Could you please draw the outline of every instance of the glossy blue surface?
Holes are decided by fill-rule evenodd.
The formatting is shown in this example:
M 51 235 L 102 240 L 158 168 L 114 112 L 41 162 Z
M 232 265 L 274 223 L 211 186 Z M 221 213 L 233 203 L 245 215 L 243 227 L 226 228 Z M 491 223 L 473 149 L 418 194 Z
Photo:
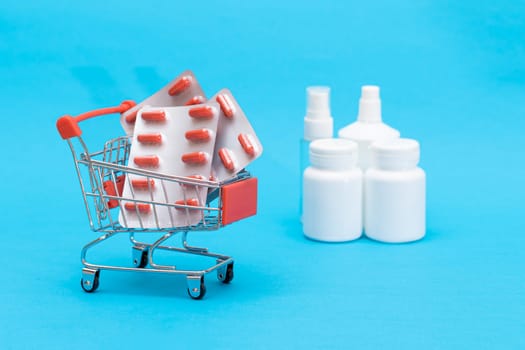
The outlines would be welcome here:
M 2 106 L 1 146 L 2 240 L 0 296 L 0 349 L 184 348 L 209 349 L 285 348 L 514 349 L 524 348 L 525 282 L 524 188 L 525 104 L 525 3 L 521 1 L 399 1 L 383 4 L 359 1 L 287 1 L 247 2 L 225 0 L 220 2 L 137 2 L 5 1 L 0 4 L 0 99 Z M 186 68 L 193 69 L 210 97 L 221 87 L 229 87 L 240 102 L 265 146 L 264 156 L 249 169 L 260 179 L 259 215 L 210 234 L 196 234 L 195 242 L 236 257 L 235 281 L 225 287 L 209 276 L 207 298 L 198 302 L 187 298 L 184 279 L 170 276 L 102 272 L 100 291 L 89 296 L 80 289 L 79 249 L 95 235 L 89 231 L 70 154 L 54 128 L 56 117 L 114 104 L 126 98 L 142 100 Z M 319 244 L 303 238 L 298 220 L 299 147 L 305 106 L 305 86 L 321 83 L 332 86 L 332 109 L 337 130 L 356 117 L 360 84 L 380 84 L 382 91 L 384 120 L 405 135 L 421 140 L 422 164 L 428 175 L 428 235 L 421 243 L 387 246 L 365 239 L 345 244 Z M 116 118 L 85 123 L 85 136 L 95 149 L 121 132 Z M 108 262 L 129 261 L 129 248 L 123 237 L 102 250 L 97 257 Z

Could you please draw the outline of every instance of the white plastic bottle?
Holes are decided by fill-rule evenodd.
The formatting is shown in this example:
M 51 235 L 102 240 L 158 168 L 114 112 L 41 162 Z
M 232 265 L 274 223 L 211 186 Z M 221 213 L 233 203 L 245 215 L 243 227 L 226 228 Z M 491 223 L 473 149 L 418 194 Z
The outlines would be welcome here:
M 410 139 L 396 139 L 392 140 L 375 142 L 371 147 L 372 157 L 372 165 L 365 174 L 365 235 L 375 240 L 391 243 L 398 243 L 415 241 L 424 237 L 425 231 L 426 176 L 424 171 L 418 167 L 420 156 L 420 147 L 417 141 Z
M 362 195 L 363 177 L 361 169 L 357 167 L 357 145 L 354 141 L 339 139 L 322 139 L 311 142 L 310 147 L 310 166 L 304 171 L 303 190 L 303 231 L 305 236 L 315 240 L 331 242 L 340 242 L 353 240 L 359 238 L 362 234 L 363 227 L 362 222 Z
M 304 132 L 303 137 L 300 143 L 300 171 L 301 177 L 299 206 L 300 217 L 302 214 L 302 175 L 305 169 L 308 165 L 309 145 L 314 140 L 333 137 L 333 119 L 331 115 L 330 104 L 330 88 L 325 86 L 312 86 L 306 88 L 307 98 L 307 110 L 304 119 Z
M 364 172 L 370 165 L 370 152 L 369 147 L 375 141 L 394 139 L 399 138 L 400 134 L 397 130 L 389 126 L 382 122 L 380 92 L 379 86 L 368 85 L 362 86 L 357 121 L 339 130 L 338 135 L 341 138 L 349 139 L 358 143 L 359 149 L 359 158 L 358 165 Z

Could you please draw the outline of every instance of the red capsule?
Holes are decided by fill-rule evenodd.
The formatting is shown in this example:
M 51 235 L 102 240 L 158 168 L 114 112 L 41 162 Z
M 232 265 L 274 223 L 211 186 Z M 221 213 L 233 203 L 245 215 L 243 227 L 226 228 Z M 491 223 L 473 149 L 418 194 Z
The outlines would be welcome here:
M 212 119 L 215 113 L 215 109 L 209 106 L 200 106 L 198 107 L 194 107 L 190 109 L 189 110 L 189 115 L 194 118 L 199 119 Z
M 186 176 L 187 178 L 197 180 L 206 180 L 206 177 L 205 177 L 201 175 L 196 175 L 198 174 L 194 175 Z M 181 183 L 181 185 L 187 188 L 190 187 L 190 188 L 194 188 L 196 186 L 200 186 L 198 185 L 185 183 Z
M 208 154 L 204 152 L 194 152 L 192 153 L 187 153 L 182 155 L 181 159 L 184 163 L 192 165 L 201 165 L 206 163 L 208 159 Z
M 199 206 L 199 202 L 198 199 L 194 198 L 190 198 L 192 199 L 182 200 L 178 200 L 174 203 L 177 205 L 197 206 Z M 187 208 L 176 208 L 179 210 L 184 210 Z
M 152 179 L 151 178 L 148 182 L 148 179 L 135 179 L 131 180 L 132 187 L 137 190 L 145 190 L 154 189 L 155 185 L 155 181 Z
M 206 177 L 202 175 L 196 174 L 197 175 L 193 175 L 187 176 L 188 178 L 200 180 L 206 180 Z
M 161 122 L 166 121 L 166 116 L 164 111 L 162 110 L 152 110 L 150 111 L 146 111 L 142 112 L 141 116 L 143 120 L 153 122 Z
M 239 134 L 238 136 L 238 140 L 242 147 L 245 152 L 251 157 L 255 156 L 256 152 L 255 145 L 251 143 L 251 138 L 246 134 Z
M 134 163 L 140 167 L 158 167 L 160 162 L 159 158 L 154 155 L 150 155 L 152 156 L 138 156 L 134 157 Z
M 175 96 L 180 94 L 191 86 L 192 78 L 189 76 L 184 76 L 177 80 L 168 91 L 169 96 Z
M 144 203 L 140 203 L 126 202 L 124 206 L 126 210 L 136 212 L 138 208 L 138 210 L 139 212 L 145 214 L 149 213 L 151 210 L 151 205 L 149 204 Z
M 229 150 L 225 148 L 221 148 L 218 153 L 222 163 L 225 168 L 230 171 L 234 170 L 235 165 L 233 159 Z
M 197 95 L 199 96 L 195 96 L 187 101 L 184 105 L 187 106 L 192 105 L 201 104 L 205 102 L 205 98 L 203 96 Z
M 138 111 L 138 109 L 132 112 L 127 115 L 126 114 L 125 120 L 128 124 L 132 124 L 135 123 Z
M 210 140 L 211 138 L 211 131 L 208 129 L 196 129 L 194 130 L 190 130 L 185 133 L 185 138 L 190 141 L 195 142 L 201 143 L 202 142 L 206 142 Z
M 155 133 L 153 134 L 141 134 L 137 135 L 137 141 L 141 143 L 142 144 L 151 144 L 158 145 L 162 144 L 162 135 L 159 133 Z
M 226 94 L 221 94 L 216 97 L 216 101 L 218 102 L 223 113 L 227 118 L 233 118 L 234 112 L 233 106 L 229 98 Z

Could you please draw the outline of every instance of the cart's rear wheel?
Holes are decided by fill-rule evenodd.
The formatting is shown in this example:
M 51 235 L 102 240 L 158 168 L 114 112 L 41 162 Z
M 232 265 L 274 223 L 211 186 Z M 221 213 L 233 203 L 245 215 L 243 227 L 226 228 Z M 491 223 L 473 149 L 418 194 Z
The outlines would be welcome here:
M 99 285 L 99 279 L 100 271 L 98 270 L 92 274 L 86 275 L 86 273 L 83 273 L 83 277 L 81 279 L 81 286 L 84 291 L 88 293 L 90 293 L 94 292 L 98 289 Z
M 193 278 L 188 277 L 188 286 L 187 290 L 188 294 L 191 298 L 195 300 L 199 300 L 203 298 L 204 297 L 206 293 L 206 289 L 204 279 L 204 275 L 197 280 L 197 281 Z
M 148 262 L 148 256 L 147 251 L 144 251 L 141 257 L 141 259 L 140 263 L 138 267 L 141 268 L 143 268 L 147 266 Z
M 143 268 L 147 266 L 148 262 L 148 249 L 146 249 L 142 247 L 133 246 L 132 248 L 132 252 L 133 264 L 136 268 Z
M 145 249 L 145 251 L 143 251 L 140 257 L 140 261 L 134 260 L 134 264 L 135 264 L 137 268 L 143 268 L 147 266 L 148 262 L 148 253 Z
M 233 279 L 234 278 L 234 274 L 233 263 L 229 263 L 231 264 L 228 264 L 225 270 L 218 271 L 218 278 L 221 282 L 225 284 L 229 284 Z

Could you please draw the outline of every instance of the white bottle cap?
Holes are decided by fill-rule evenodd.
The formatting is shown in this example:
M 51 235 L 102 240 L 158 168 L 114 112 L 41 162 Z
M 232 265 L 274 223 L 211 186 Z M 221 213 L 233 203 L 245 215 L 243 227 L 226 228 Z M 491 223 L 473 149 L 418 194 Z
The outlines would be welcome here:
M 359 103 L 358 120 L 363 122 L 372 123 L 381 122 L 382 119 L 381 114 L 381 108 L 380 91 L 379 86 L 370 85 L 366 85 L 361 87 L 361 97 Z
M 340 170 L 351 169 L 357 165 L 357 156 L 358 146 L 356 142 L 344 139 L 331 139 L 322 139 L 316 140 L 310 143 L 309 150 L 310 163 L 315 167 L 326 169 L 335 169 Z
M 322 138 L 331 138 L 333 135 L 333 120 L 330 109 L 330 88 L 322 86 L 315 86 L 306 88 L 307 94 L 307 112 L 304 118 L 304 140 L 311 141 Z
M 400 138 L 399 139 L 395 139 L 379 141 L 373 143 L 370 148 L 372 153 L 372 162 L 374 167 L 384 169 L 399 170 L 408 169 L 416 167 L 419 162 L 420 156 L 420 146 L 417 140 Z

